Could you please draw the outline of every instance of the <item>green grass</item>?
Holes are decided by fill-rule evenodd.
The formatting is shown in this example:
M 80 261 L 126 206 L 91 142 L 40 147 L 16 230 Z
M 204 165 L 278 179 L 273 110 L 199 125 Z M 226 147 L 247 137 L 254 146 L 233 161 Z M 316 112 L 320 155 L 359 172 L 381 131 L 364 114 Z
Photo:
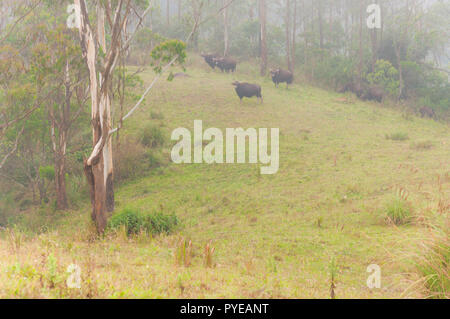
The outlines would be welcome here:
M 127 209 L 142 212 L 175 213 L 180 223 L 175 233 L 152 238 L 142 237 L 129 238 L 111 235 L 93 241 L 89 226 L 89 201 L 87 197 L 82 209 L 50 218 L 47 232 L 21 243 L 19 252 L 12 254 L 6 239 L 0 239 L 0 297 L 13 297 L 202 298 L 330 298 L 330 286 L 336 298 L 377 298 L 420 297 L 428 295 L 421 289 L 407 290 L 413 280 L 404 274 L 413 271 L 413 266 L 401 257 L 415 249 L 427 231 L 421 223 L 411 223 L 398 228 L 385 224 L 385 204 L 395 193 L 396 188 L 408 189 L 415 214 L 434 218 L 439 198 L 450 198 L 450 129 L 444 124 L 419 118 L 405 119 L 400 111 L 379 104 L 343 99 L 343 95 L 298 83 L 288 90 L 282 87 L 277 90 L 270 81 L 242 71 L 249 69 L 245 66 L 235 74 L 223 74 L 212 71 L 196 59 L 188 65 L 189 78 L 180 78 L 170 82 L 159 82 L 140 110 L 127 122 L 121 134 L 139 136 L 142 129 L 164 118 L 163 137 L 179 127 L 193 128 L 193 120 L 203 120 L 204 128 L 280 128 L 280 171 L 275 175 L 265 176 L 259 175 L 259 165 L 170 165 L 139 173 L 137 178 L 116 186 L 117 212 Z M 22 267 L 35 269 L 37 273 L 49 273 L 48 266 L 40 256 L 54 255 L 51 272 L 63 276 L 68 265 L 75 263 L 82 267 L 82 290 L 70 290 L 59 284 L 40 283 L 38 275 L 26 279 L 21 272 L 4 273 L 17 262 Z M 254 82 L 263 85 L 264 105 L 248 99 L 240 104 L 231 84 L 235 80 Z M 411 142 L 430 139 L 435 146 L 425 152 L 386 138 L 386 132 L 404 132 Z M 366 284 L 369 264 L 379 264 L 382 271 L 382 288 L 370 290 Z M 145 71 L 142 79 L 149 84 L 154 74 Z M 28 229 L 38 229 L 37 225 L 29 222 Z M 160 155 L 169 158 L 169 149 Z M 436 176 L 442 176 L 438 187 Z
M 403 199 L 396 197 L 387 204 L 386 209 L 386 214 L 389 222 L 398 225 L 402 225 L 411 222 L 413 213 L 413 210 L 409 202 Z
M 113 215 L 108 224 L 108 230 L 117 231 L 123 226 L 128 235 L 137 235 L 143 231 L 147 233 L 147 234 L 156 235 L 164 233 L 167 234 L 171 233 L 176 227 L 178 223 L 178 220 L 175 215 L 170 215 L 159 212 L 153 213 L 144 213 L 130 209 L 125 209 L 119 213 Z
M 386 139 L 396 141 L 404 141 L 409 139 L 409 137 L 407 133 L 401 132 L 397 132 L 395 133 L 386 135 Z

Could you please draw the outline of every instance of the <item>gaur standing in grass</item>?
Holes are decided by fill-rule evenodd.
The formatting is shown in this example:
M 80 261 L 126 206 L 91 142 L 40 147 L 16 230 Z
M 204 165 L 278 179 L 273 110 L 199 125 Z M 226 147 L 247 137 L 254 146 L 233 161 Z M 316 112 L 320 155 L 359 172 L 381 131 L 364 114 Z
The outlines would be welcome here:
M 292 84 L 294 79 L 293 75 L 290 71 L 286 71 L 279 68 L 278 69 L 272 70 L 270 72 L 272 79 L 272 81 L 276 84 L 274 85 L 278 88 L 279 83 L 286 83 L 287 87 L 288 88 L 289 88 L 289 84 Z
M 260 85 L 241 82 L 236 81 L 231 84 L 235 86 L 235 88 L 236 92 L 240 99 L 242 104 L 242 100 L 245 96 L 246 97 L 250 98 L 255 96 L 261 101 L 261 105 L 263 103 L 262 90 Z

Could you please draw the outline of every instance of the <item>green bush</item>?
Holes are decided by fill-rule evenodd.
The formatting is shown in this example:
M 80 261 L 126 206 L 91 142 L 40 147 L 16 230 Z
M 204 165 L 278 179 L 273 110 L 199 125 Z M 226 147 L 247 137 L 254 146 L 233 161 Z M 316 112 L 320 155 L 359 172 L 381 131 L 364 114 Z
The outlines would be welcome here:
M 53 166 L 43 166 L 39 167 L 39 172 L 41 179 L 46 179 L 49 181 L 53 181 L 55 178 L 55 171 Z
M 395 198 L 386 205 L 386 214 L 388 218 L 388 221 L 393 223 L 396 225 L 400 225 L 408 223 L 411 219 L 412 215 L 412 209 L 411 205 L 407 201 L 400 198 Z
M 384 60 L 378 60 L 375 65 L 375 70 L 367 75 L 367 79 L 369 83 L 374 85 L 378 85 L 384 88 L 388 92 L 392 95 L 396 94 L 399 88 L 398 73 L 397 69 L 388 61 Z
M 154 150 L 149 150 L 147 153 L 148 165 L 149 163 L 150 168 L 158 168 L 165 165 L 166 164 L 164 161 L 162 154 L 160 152 L 152 151 Z
M 388 134 L 387 133 L 386 138 L 387 140 L 400 141 L 404 141 L 409 139 L 409 137 L 407 133 L 399 132 L 395 132 L 397 133 Z
M 125 227 L 126 231 L 129 236 L 139 234 L 142 230 L 149 234 L 155 235 L 163 233 L 171 233 L 178 224 L 178 218 L 174 215 L 167 215 L 161 212 L 149 214 L 144 214 L 132 209 L 125 209 L 121 212 L 113 216 L 108 223 L 108 229 L 113 230 L 117 230 L 121 227 Z
M 157 126 L 153 125 L 148 125 L 142 130 L 141 135 L 141 144 L 147 147 L 154 148 L 162 147 L 164 145 L 165 141 L 165 136 L 161 128 Z

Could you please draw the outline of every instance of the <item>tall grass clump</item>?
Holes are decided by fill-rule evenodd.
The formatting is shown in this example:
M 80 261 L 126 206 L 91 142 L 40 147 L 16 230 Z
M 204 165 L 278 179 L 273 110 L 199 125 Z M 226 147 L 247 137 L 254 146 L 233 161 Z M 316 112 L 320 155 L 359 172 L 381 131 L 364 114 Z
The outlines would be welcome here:
M 178 241 L 175 253 L 176 264 L 179 266 L 189 267 L 191 264 L 193 250 L 192 245 L 192 241 L 187 241 L 186 239 L 182 238 Z
M 143 232 L 152 235 L 157 235 L 163 233 L 167 234 L 172 232 L 178 224 L 178 218 L 174 215 L 167 215 L 162 212 L 152 213 L 142 213 L 136 210 L 127 208 L 115 215 L 113 215 L 108 224 L 108 229 L 110 230 L 117 231 L 124 227 L 128 236 L 137 235 Z
M 450 243 L 448 230 L 446 231 L 439 230 L 433 235 L 431 239 L 424 243 L 423 248 L 423 253 L 417 257 L 415 262 L 417 270 L 421 277 L 425 287 L 428 292 L 428 298 L 446 299 L 450 298 Z
M 116 147 L 114 160 L 115 176 L 114 174 L 115 181 L 120 182 L 127 180 L 131 180 L 138 177 L 142 176 L 143 172 L 147 171 L 146 156 L 146 148 L 135 138 L 126 136 L 121 139 L 120 146 Z
M 389 201 L 386 205 L 385 210 L 387 221 L 396 225 L 401 225 L 409 223 L 411 221 L 413 213 L 413 209 L 410 203 L 406 200 L 402 198 L 396 197 Z

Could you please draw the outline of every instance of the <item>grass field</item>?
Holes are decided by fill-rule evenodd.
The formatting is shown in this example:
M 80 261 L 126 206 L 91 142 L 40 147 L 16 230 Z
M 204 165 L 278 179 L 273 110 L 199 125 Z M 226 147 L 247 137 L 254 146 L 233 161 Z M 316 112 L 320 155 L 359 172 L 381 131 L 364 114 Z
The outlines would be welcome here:
M 203 128 L 280 128 L 280 169 L 276 175 L 259 175 L 259 165 L 169 165 L 149 172 L 116 188 L 117 212 L 126 207 L 148 212 L 159 211 L 176 214 L 181 222 L 175 233 L 151 238 L 143 234 L 131 239 L 120 233 L 93 240 L 89 224 L 89 202 L 87 198 L 81 209 L 65 213 L 47 212 L 48 231 L 38 234 L 30 230 L 3 231 L 0 237 L 0 297 L 162 298 L 330 298 L 333 273 L 336 298 L 410 298 L 427 296 L 414 265 L 415 255 L 421 253 L 421 243 L 431 235 L 429 224 L 448 223 L 450 191 L 450 130 L 447 124 L 420 118 L 380 104 L 359 101 L 353 96 L 340 94 L 297 83 L 288 90 L 282 85 L 277 90 L 269 80 L 253 76 L 246 65 L 234 75 L 212 71 L 197 61 L 189 66 L 187 72 L 191 77 L 159 82 L 145 104 L 127 124 L 124 134 L 135 134 L 147 123 L 161 124 L 168 137 L 178 127 L 193 129 L 194 120 L 203 120 Z M 263 86 L 264 104 L 247 99 L 241 105 L 231 85 L 234 79 L 259 83 Z M 397 196 L 407 197 L 411 218 L 405 225 L 395 225 L 386 219 L 387 209 Z M 190 266 L 177 265 L 174 255 L 180 238 L 191 240 L 192 246 Z M 66 269 L 72 263 L 81 267 L 81 289 L 68 289 Z M 382 274 L 380 289 L 368 289 L 366 282 L 369 274 L 366 270 L 370 264 L 380 265 Z M 203 258 L 205 245 L 212 240 L 214 267 L 205 267 Z M 153 74 L 148 70 L 142 74 L 145 83 L 150 83 Z M 152 111 L 163 115 L 164 119 L 152 119 Z

